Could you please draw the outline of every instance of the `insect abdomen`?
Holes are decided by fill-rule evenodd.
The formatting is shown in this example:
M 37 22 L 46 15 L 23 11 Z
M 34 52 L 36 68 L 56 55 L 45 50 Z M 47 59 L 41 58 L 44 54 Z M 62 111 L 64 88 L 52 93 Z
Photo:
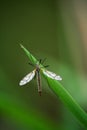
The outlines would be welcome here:
M 41 79 L 39 71 L 36 71 L 37 80 L 38 90 L 38 91 L 41 97 L 42 88 L 41 87 Z

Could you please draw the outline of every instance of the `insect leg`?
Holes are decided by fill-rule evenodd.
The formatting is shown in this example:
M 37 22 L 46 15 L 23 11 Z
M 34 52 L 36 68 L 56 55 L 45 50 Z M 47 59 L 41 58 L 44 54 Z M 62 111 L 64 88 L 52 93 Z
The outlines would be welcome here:
M 51 65 L 45 65 L 44 67 L 46 68 L 50 66 Z
M 33 66 L 35 65 L 29 62 L 28 64 L 32 66 Z

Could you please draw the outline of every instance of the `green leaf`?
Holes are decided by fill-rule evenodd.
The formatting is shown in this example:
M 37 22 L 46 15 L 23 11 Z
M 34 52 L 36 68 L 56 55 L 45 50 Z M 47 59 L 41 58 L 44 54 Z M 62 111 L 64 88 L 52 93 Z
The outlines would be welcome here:
M 59 97 L 62 101 L 69 109 L 73 114 L 74 116 L 75 114 L 75 116 L 79 121 L 80 122 L 87 128 L 87 114 L 86 113 L 74 99 L 64 87 L 57 81 L 50 78 L 45 75 L 44 74 L 45 79 L 46 79 L 48 84 L 53 92 L 58 96 L 56 97 Z
M 58 98 L 59 96 L 62 101 L 68 108 L 79 121 L 84 126 L 87 128 L 87 114 L 86 113 L 80 106 L 73 98 L 69 93 L 59 82 L 55 80 L 50 78 L 43 74 L 43 75 L 45 78 L 52 91 L 57 95 Z M 32 63 L 36 64 L 38 62 L 34 56 L 26 49 L 25 49 L 23 45 L 21 45 L 22 48 L 25 52 L 31 61 Z
M 21 43 L 20 45 L 21 47 L 29 58 L 33 64 L 36 64 L 38 62 L 36 58 L 25 48 Z

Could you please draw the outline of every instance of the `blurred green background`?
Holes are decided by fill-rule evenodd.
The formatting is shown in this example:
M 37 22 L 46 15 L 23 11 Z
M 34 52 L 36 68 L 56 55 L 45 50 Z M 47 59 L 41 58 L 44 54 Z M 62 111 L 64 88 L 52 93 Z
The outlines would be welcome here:
M 19 45 L 21 43 L 38 59 L 43 58 L 41 59 L 47 58 L 47 61 L 44 63 L 50 65 L 49 70 L 54 72 L 59 75 L 63 78 L 62 83 L 64 87 L 68 90 L 73 97 L 82 107 L 86 112 L 87 110 L 87 56 L 86 58 L 87 52 L 87 7 L 87 3 L 85 0 L 81 1 L 77 0 L 66 1 L 56 0 L 31 0 L 27 1 L 9 1 L 5 2 L 5 1 L 0 2 L 0 130 L 84 130 L 72 114 L 63 104 L 60 99 L 58 100 L 53 92 L 49 88 L 44 79 L 42 77 L 42 88 L 43 86 L 42 96 L 40 97 L 38 93 L 37 88 L 36 80 L 33 80 L 29 83 L 23 87 L 19 87 L 19 82 L 27 73 L 31 72 L 34 68 L 28 65 L 29 60 Z

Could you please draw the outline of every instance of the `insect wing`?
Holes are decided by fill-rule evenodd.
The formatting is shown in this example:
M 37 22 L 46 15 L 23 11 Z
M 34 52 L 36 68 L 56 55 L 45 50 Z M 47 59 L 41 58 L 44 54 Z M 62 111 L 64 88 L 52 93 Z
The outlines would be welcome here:
M 50 78 L 57 80 L 62 80 L 62 78 L 58 75 L 57 75 L 54 73 L 47 70 L 43 70 L 43 73 Z
M 32 72 L 28 74 L 21 80 L 19 84 L 20 86 L 24 85 L 33 79 L 35 75 L 35 70 L 32 71 Z

